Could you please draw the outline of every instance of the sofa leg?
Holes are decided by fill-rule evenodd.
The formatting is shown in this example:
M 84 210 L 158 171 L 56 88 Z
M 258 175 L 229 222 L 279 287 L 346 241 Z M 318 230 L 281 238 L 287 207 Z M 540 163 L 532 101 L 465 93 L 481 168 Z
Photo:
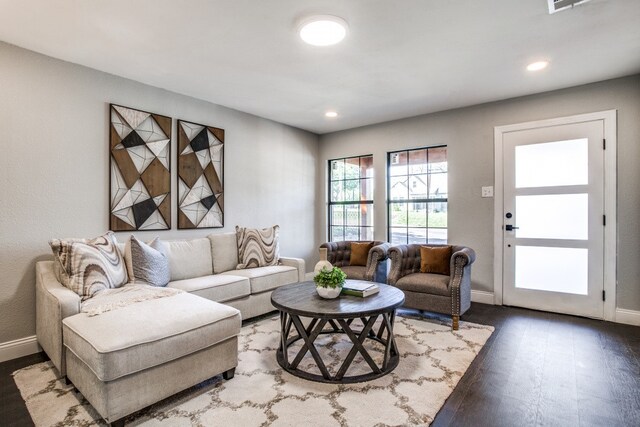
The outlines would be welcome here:
M 227 380 L 229 380 L 233 378 L 235 373 L 235 368 L 229 369 L 231 370 L 226 371 L 222 374 L 224 379 Z
M 72 383 L 66 375 L 63 377 L 63 381 L 65 385 L 71 385 Z
M 452 318 L 452 330 L 459 330 L 459 315 L 453 315 Z
M 124 418 L 122 418 L 120 419 L 110 423 L 109 424 L 110 427 L 124 427 L 125 423 L 124 422 Z

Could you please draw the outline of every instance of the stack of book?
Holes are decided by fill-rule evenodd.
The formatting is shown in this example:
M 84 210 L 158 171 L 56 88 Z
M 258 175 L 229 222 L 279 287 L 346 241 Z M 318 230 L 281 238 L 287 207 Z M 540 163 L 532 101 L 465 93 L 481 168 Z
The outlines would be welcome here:
M 362 297 L 366 297 L 378 293 L 380 289 L 379 286 L 374 283 L 370 282 L 354 282 L 348 281 L 343 285 L 341 293 L 347 295 Z

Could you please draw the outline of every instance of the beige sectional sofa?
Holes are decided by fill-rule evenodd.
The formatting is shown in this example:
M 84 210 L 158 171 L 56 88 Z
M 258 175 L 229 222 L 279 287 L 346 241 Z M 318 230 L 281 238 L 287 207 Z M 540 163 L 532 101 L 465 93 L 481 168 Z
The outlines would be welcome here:
M 236 233 L 223 233 L 190 240 L 166 241 L 172 279 L 166 287 L 186 291 L 171 297 L 147 300 L 94 316 L 81 311 L 82 303 L 78 295 L 60 283 L 55 274 L 53 261 L 40 261 L 36 266 L 37 339 L 62 376 L 68 377 L 106 421 L 120 423 L 123 417 L 213 376 L 224 373 L 225 378 L 231 378 L 237 363 L 237 338 L 242 320 L 273 311 L 270 299 L 272 291 L 282 285 L 303 281 L 305 274 L 304 260 L 295 258 L 280 258 L 281 265 L 238 270 Z

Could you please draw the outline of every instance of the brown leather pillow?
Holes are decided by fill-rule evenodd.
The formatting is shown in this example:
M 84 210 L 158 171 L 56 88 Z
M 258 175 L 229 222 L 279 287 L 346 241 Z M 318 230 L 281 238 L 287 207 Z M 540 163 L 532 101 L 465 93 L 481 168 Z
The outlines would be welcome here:
M 374 245 L 374 242 L 350 242 L 351 249 L 350 260 L 350 266 L 366 266 L 367 262 L 368 254 L 371 249 Z
M 423 273 L 433 273 L 437 274 L 450 275 L 450 262 L 452 254 L 452 246 L 443 246 L 439 247 L 421 246 L 420 248 L 421 266 L 420 271 Z

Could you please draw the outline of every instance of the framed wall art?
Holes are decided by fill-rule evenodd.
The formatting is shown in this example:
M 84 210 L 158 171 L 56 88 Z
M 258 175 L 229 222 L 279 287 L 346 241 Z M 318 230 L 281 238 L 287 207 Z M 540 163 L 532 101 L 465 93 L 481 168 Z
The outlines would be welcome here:
M 122 106 L 110 104 L 110 229 L 114 231 L 155 230 L 162 230 L 171 228 L 171 187 L 170 170 L 171 148 L 171 118 Z
M 224 227 L 224 129 L 178 120 L 178 229 L 213 228 Z

